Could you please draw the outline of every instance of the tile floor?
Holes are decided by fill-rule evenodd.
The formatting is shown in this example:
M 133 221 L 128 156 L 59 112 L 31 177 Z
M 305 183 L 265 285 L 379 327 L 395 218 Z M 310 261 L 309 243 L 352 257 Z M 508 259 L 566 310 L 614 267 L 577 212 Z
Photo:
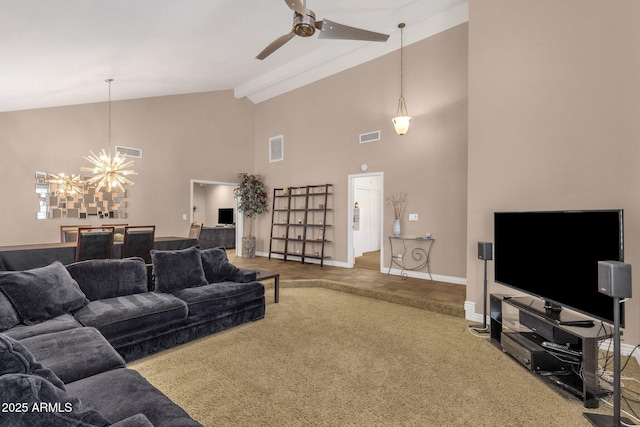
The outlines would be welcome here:
M 295 261 L 284 261 L 280 259 L 269 259 L 265 257 L 257 257 L 253 259 L 245 259 L 235 254 L 235 250 L 229 250 L 228 254 L 230 262 L 239 267 L 257 269 L 280 273 L 280 280 L 305 279 L 322 279 L 346 282 L 352 285 L 397 294 L 463 305 L 466 298 L 466 287 L 462 285 L 412 278 L 404 278 L 379 272 L 379 270 L 358 267 L 350 269 L 325 265 L 321 268 L 318 264 L 302 263 Z

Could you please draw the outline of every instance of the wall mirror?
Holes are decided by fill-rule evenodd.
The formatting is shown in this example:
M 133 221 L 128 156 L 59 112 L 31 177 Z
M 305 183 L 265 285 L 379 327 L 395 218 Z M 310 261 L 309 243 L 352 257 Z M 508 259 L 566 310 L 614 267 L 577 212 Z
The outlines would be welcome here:
M 64 180 L 58 175 L 50 174 L 46 172 L 37 171 L 35 175 L 35 188 L 38 199 L 38 210 L 36 214 L 36 219 L 53 219 L 62 218 L 85 219 L 89 218 L 112 219 L 124 219 L 128 217 L 126 211 L 127 205 L 127 189 L 123 192 L 108 192 L 104 191 L 96 192 L 96 186 L 85 184 L 83 176 L 66 176 Z

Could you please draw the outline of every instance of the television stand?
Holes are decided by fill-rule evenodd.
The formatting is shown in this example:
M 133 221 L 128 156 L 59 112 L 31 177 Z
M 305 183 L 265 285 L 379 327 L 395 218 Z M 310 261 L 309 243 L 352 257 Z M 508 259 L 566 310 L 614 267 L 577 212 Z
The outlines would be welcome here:
M 501 294 L 490 294 L 490 335 L 492 342 L 521 363 L 533 373 L 541 375 L 551 383 L 582 399 L 585 408 L 598 408 L 599 398 L 609 393 L 600 386 L 598 375 L 598 341 L 612 337 L 613 332 L 612 325 L 595 321 L 588 317 L 565 308 L 559 313 L 554 311 L 552 316 L 547 316 L 543 300 L 522 295 L 517 297 Z

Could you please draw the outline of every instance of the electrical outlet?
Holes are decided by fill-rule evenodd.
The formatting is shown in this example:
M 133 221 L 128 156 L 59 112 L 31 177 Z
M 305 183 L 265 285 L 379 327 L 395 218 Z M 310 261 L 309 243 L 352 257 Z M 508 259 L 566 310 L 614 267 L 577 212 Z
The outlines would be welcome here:
M 418 221 L 418 214 L 409 214 L 409 221 Z
M 187 214 L 183 214 L 182 217 L 183 220 L 187 220 L 188 218 L 187 219 Z

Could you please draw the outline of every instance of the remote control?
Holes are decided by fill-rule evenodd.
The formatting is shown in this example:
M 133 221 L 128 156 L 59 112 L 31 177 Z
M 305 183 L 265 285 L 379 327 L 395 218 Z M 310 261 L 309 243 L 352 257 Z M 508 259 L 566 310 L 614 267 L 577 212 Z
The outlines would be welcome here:
M 592 327 L 596 324 L 591 320 L 575 320 L 573 321 L 559 321 L 558 324 L 561 325 L 567 326 L 584 327 Z

